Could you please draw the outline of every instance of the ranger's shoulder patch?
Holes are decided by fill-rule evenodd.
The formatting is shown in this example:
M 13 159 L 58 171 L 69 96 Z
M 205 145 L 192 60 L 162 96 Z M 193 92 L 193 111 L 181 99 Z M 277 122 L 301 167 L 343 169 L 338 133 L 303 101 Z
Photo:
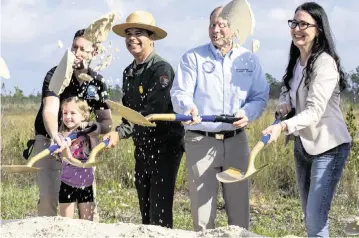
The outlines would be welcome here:
M 160 83 L 162 87 L 167 87 L 169 84 L 169 79 L 168 75 L 160 75 Z

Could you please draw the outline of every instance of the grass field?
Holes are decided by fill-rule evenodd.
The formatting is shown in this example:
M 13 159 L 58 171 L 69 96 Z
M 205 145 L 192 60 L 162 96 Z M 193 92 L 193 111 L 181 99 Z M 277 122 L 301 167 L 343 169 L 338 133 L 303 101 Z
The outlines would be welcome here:
M 256 162 L 257 166 L 267 163 L 271 165 L 252 179 L 251 211 L 251 231 L 255 233 L 270 236 L 282 236 L 290 234 L 300 236 L 306 236 L 303 224 L 299 199 L 296 186 L 292 142 L 285 148 L 284 143 L 284 136 L 276 143 L 268 146 L 260 153 Z M 115 149 L 103 151 L 100 158 L 109 161 L 104 165 L 98 166 L 96 171 L 98 191 L 99 210 L 101 221 L 106 223 L 119 222 L 125 222 L 140 223 L 140 215 L 133 180 L 134 161 L 133 156 L 133 145 L 131 140 L 122 140 Z M 17 109 L 7 108 L 1 112 L 1 164 L 24 164 L 28 162 L 22 158 L 22 152 L 26 145 L 27 140 L 33 137 L 33 124 L 36 113 L 34 107 Z M 36 215 L 36 208 L 38 192 L 35 180 L 35 174 L 11 174 L 1 173 L 1 219 L 17 219 Z M 359 215 L 359 152 L 354 150 L 346 166 L 343 178 L 340 182 L 333 204 L 332 210 L 330 214 L 330 228 L 332 236 L 344 236 L 343 229 L 349 216 Z M 174 228 L 192 230 L 192 221 L 190 213 L 190 207 L 186 182 L 185 155 L 182 161 L 177 180 L 174 210 Z M 273 122 L 273 112 L 269 110 L 263 114 L 262 118 L 251 125 L 247 130 L 251 147 L 259 140 L 261 130 Z M 218 195 L 217 226 L 227 226 L 224 203 L 221 195 Z M 114 119 L 116 126 L 120 121 L 120 116 L 114 112 Z M 355 110 L 356 118 L 359 118 L 359 111 Z

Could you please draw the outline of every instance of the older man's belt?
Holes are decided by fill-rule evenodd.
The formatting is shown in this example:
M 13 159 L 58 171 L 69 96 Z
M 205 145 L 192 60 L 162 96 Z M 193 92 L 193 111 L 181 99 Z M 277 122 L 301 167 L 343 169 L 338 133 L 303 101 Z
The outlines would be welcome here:
M 228 131 L 212 132 L 208 132 L 197 130 L 188 130 L 191 132 L 198 134 L 204 135 L 210 137 L 216 138 L 218 140 L 222 140 L 233 137 L 237 135 L 242 132 L 243 132 L 243 128 L 238 129 L 233 131 Z

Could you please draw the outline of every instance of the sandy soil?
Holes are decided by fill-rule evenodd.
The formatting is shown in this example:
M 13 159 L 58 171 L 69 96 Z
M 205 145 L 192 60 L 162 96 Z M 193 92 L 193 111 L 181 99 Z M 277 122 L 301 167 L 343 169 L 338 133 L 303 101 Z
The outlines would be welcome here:
M 96 223 L 88 221 L 76 219 L 72 219 L 60 217 L 38 217 L 19 220 L 1 221 L 1 230 L 0 235 L 2 238 L 9 237 L 87 237 L 168 237 L 183 237 L 187 238 L 196 237 L 262 237 L 249 232 L 245 229 L 234 226 L 219 228 L 212 230 L 208 230 L 205 232 L 197 232 L 173 229 L 169 229 L 157 226 L 128 224 L 124 223 L 109 224 L 101 223 Z

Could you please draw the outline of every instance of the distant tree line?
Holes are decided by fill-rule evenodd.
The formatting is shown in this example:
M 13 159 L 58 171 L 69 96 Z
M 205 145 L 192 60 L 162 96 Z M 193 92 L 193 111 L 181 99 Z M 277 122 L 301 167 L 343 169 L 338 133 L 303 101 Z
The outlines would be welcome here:
M 359 66 L 355 69 L 348 73 L 345 73 L 346 80 L 347 82 L 347 86 L 348 86 L 346 90 L 342 92 L 342 98 L 343 98 L 347 101 L 354 103 L 359 103 Z M 272 99 L 276 99 L 278 98 L 281 91 L 282 84 L 282 80 L 278 80 L 274 78 L 271 74 L 266 73 L 265 75 L 268 82 L 270 86 L 270 98 Z
M 34 91 L 30 94 L 28 96 L 24 95 L 24 94 L 23 90 L 16 86 L 15 86 L 13 91 L 9 90 L 10 91 L 7 90 L 4 82 L 2 83 L 1 94 L 1 103 L 4 104 L 39 104 L 41 101 L 41 92 L 39 91 L 35 93 Z M 111 100 L 117 101 L 121 101 L 122 95 L 122 88 L 117 84 L 113 86 L 109 84 L 108 89 Z
M 30 103 L 35 104 L 40 103 L 41 99 L 41 91 L 35 92 L 34 90 L 30 95 L 26 96 L 24 95 L 22 90 L 18 87 L 14 87 L 14 91 L 7 91 L 6 87 L 3 81 L 1 89 L 1 104 L 21 104 Z M 349 102 L 354 103 L 359 103 L 359 66 L 354 70 L 353 70 L 348 73 L 344 73 L 348 84 L 348 88 L 342 93 L 342 98 Z M 268 82 L 270 86 L 270 95 L 269 95 L 271 99 L 277 99 L 279 95 L 281 88 L 282 84 L 281 80 L 275 79 L 271 74 L 267 73 L 265 75 Z M 122 89 L 120 85 L 116 84 L 117 85 L 109 85 L 109 95 L 112 100 L 117 101 L 121 101 L 122 95 Z

